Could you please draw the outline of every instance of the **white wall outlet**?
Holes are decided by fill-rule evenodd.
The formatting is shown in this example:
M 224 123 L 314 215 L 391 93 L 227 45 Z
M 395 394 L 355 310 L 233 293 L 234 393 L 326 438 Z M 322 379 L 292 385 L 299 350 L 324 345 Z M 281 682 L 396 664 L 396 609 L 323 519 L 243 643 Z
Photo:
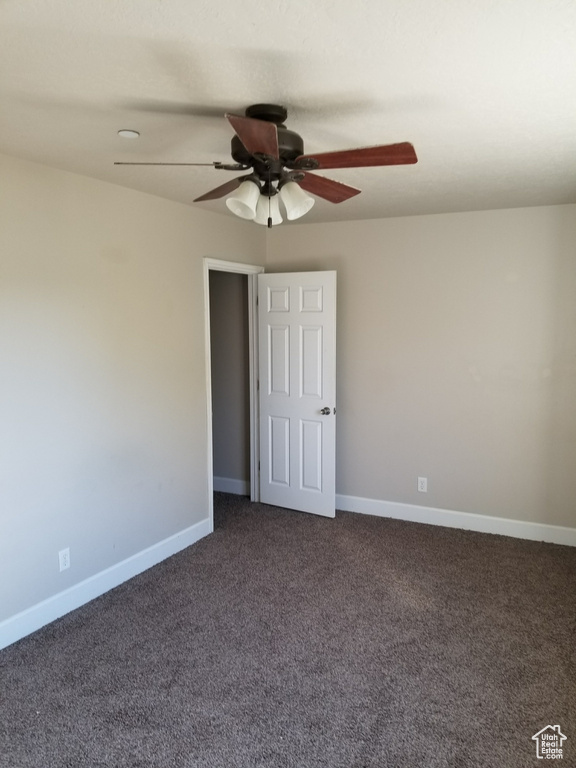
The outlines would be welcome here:
M 70 551 L 69 547 L 59 551 L 59 567 L 60 571 L 67 570 L 70 566 Z
M 427 492 L 428 488 L 427 487 L 427 478 L 425 477 L 418 477 L 417 488 L 418 492 Z

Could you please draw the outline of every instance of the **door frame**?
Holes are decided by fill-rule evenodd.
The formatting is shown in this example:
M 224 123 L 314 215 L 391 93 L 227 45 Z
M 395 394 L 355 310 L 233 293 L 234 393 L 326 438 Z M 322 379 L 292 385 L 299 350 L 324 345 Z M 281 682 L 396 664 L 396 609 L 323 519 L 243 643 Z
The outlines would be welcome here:
M 210 533 L 214 531 L 213 506 L 213 451 L 211 341 L 210 314 L 210 271 L 219 271 L 246 275 L 248 286 L 248 330 L 249 352 L 249 404 L 250 444 L 250 501 L 260 501 L 259 466 L 259 422 L 258 399 L 258 354 L 257 275 L 265 271 L 263 266 L 223 260 L 205 257 L 203 261 L 205 338 L 206 401 L 207 405 L 207 478 Z

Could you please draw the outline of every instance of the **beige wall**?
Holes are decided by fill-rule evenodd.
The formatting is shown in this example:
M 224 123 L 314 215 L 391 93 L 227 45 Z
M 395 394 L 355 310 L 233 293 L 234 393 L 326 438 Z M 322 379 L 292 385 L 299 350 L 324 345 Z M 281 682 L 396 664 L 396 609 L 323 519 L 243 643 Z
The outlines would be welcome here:
M 576 206 L 554 207 L 428 216 L 319 225 L 286 225 L 268 233 L 267 271 L 334 269 L 338 270 L 338 383 L 337 493 L 573 527 L 576 523 Z M 425 495 L 416 491 L 417 476 L 427 476 L 430 491 Z
M 263 264 L 265 241 L 259 229 L 229 216 L 217 216 L 130 190 L 7 157 L 0 157 L 0 343 L 2 362 L 0 378 L 0 621 L 208 517 L 207 484 L 203 256 Z M 58 572 L 58 550 L 70 546 L 72 567 L 62 574 Z
M 248 297 L 247 275 L 215 271 L 210 271 L 211 362 L 213 435 L 213 473 L 215 477 L 250 483 L 250 431 Z
M 229 216 L 218 216 L 112 185 L 0 155 L 0 527 L 0 622 L 208 517 L 203 256 L 266 265 L 269 271 L 331 269 L 338 270 L 338 424 L 337 491 L 342 494 L 576 527 L 576 205 L 321 225 L 284 225 L 268 232 Z M 70 546 L 72 568 L 58 573 L 57 551 Z M 416 476 L 428 476 L 429 494 L 416 493 Z

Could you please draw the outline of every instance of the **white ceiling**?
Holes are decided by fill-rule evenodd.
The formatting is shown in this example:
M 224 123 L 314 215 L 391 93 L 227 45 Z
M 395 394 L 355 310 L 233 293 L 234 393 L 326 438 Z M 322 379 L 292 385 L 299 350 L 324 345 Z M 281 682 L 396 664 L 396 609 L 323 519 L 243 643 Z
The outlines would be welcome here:
M 364 190 L 362 194 L 337 206 L 319 199 L 302 223 L 576 202 L 576 2 L 569 0 L 225 0 L 0 0 L 0 151 L 185 203 L 234 177 L 229 172 L 206 168 L 118 167 L 113 161 L 228 162 L 232 130 L 222 114 L 226 111 L 240 113 L 253 102 L 280 103 L 289 109 L 287 125 L 303 136 L 307 153 L 406 141 L 413 142 L 420 160 L 417 165 L 325 171 L 325 175 Z M 230 216 L 223 199 L 194 205 Z M 119 139 L 117 131 L 126 127 L 141 132 L 140 140 Z

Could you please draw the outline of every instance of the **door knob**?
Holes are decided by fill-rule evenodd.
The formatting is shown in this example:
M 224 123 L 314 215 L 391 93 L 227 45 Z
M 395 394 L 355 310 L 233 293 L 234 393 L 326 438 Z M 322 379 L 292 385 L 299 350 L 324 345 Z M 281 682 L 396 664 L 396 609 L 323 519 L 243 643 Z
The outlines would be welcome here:
M 321 409 L 320 414 L 323 415 L 330 415 L 330 411 L 331 412 L 329 407 L 325 407 Z

